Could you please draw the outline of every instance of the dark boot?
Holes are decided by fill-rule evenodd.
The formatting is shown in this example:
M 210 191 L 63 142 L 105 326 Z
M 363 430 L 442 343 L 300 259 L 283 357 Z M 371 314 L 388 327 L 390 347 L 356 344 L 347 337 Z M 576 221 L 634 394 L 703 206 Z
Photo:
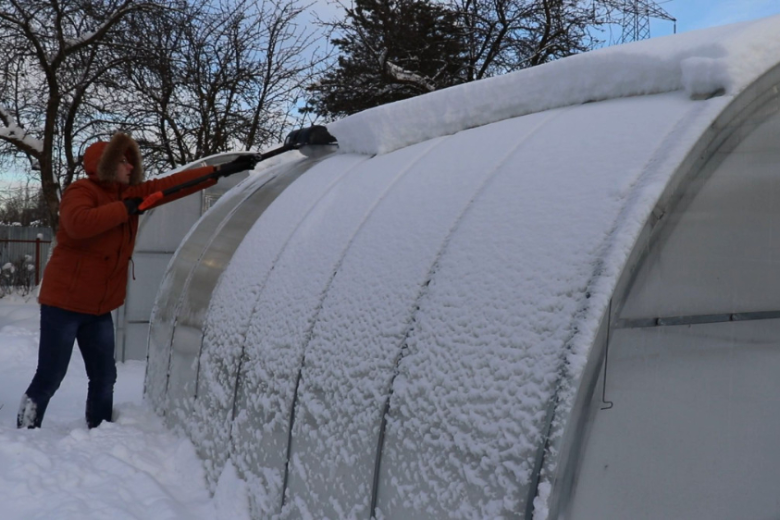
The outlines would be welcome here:
M 40 406 L 24 393 L 22 398 L 17 416 L 17 428 L 29 428 L 27 429 L 39 428 L 41 425 L 46 406 Z

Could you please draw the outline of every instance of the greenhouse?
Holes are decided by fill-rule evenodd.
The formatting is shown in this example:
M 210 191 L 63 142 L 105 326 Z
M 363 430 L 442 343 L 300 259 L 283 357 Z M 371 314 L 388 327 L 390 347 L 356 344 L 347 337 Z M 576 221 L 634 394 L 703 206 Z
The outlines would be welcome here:
M 254 518 L 357 518 L 692 519 L 778 518 L 776 487 L 780 475 L 780 249 L 780 16 L 604 49 L 373 109 L 327 125 L 339 145 L 305 147 L 265 162 L 219 200 L 189 230 L 167 266 L 151 316 L 145 396 L 169 426 L 187 433 L 202 458 L 213 487 L 229 465 L 247 482 Z

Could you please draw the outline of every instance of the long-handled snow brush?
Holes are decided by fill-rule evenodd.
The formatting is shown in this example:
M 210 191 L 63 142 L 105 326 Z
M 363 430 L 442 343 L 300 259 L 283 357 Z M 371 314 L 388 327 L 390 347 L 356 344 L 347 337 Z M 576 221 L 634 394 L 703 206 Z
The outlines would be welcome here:
M 301 149 L 307 146 L 315 146 L 334 145 L 338 142 L 327 130 L 324 126 L 316 125 L 310 127 L 294 130 L 287 135 L 283 145 L 267 152 L 248 155 L 247 170 L 253 169 L 258 163 L 274 156 L 279 155 L 288 151 Z M 139 212 L 145 211 L 164 198 L 185 189 L 195 186 L 211 179 L 217 179 L 225 174 L 217 170 L 209 174 L 149 195 L 144 199 L 138 207 Z

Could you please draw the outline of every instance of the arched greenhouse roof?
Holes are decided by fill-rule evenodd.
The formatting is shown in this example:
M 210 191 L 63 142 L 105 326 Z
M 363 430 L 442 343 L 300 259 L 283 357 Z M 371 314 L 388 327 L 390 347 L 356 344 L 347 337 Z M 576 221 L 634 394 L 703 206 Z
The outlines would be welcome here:
M 560 514 L 559 497 L 568 494 L 587 408 L 605 352 L 597 346 L 619 288 L 625 287 L 648 247 L 648 237 L 678 201 L 682 190 L 748 116 L 776 101 L 780 79 L 780 16 L 599 50 L 530 69 L 372 109 L 327 125 L 340 142 L 337 153 L 307 158 L 297 152 L 259 170 L 215 204 L 180 246 L 159 295 L 150 338 L 147 396 L 168 421 L 187 431 L 205 460 L 214 487 L 229 459 L 249 485 L 254 515 L 304 518 L 549 518 Z

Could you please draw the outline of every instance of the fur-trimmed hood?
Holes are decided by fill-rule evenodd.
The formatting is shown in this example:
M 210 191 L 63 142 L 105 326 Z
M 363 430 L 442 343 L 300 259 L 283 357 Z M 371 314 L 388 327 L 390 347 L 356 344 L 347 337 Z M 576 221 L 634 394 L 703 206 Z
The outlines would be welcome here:
M 84 167 L 89 179 L 109 183 L 116 182 L 116 174 L 121 158 L 126 158 L 133 166 L 129 184 L 136 185 L 143 182 L 144 174 L 142 160 L 139 147 L 136 141 L 126 134 L 118 131 L 109 142 L 101 141 L 94 143 L 87 148 L 84 155 Z

